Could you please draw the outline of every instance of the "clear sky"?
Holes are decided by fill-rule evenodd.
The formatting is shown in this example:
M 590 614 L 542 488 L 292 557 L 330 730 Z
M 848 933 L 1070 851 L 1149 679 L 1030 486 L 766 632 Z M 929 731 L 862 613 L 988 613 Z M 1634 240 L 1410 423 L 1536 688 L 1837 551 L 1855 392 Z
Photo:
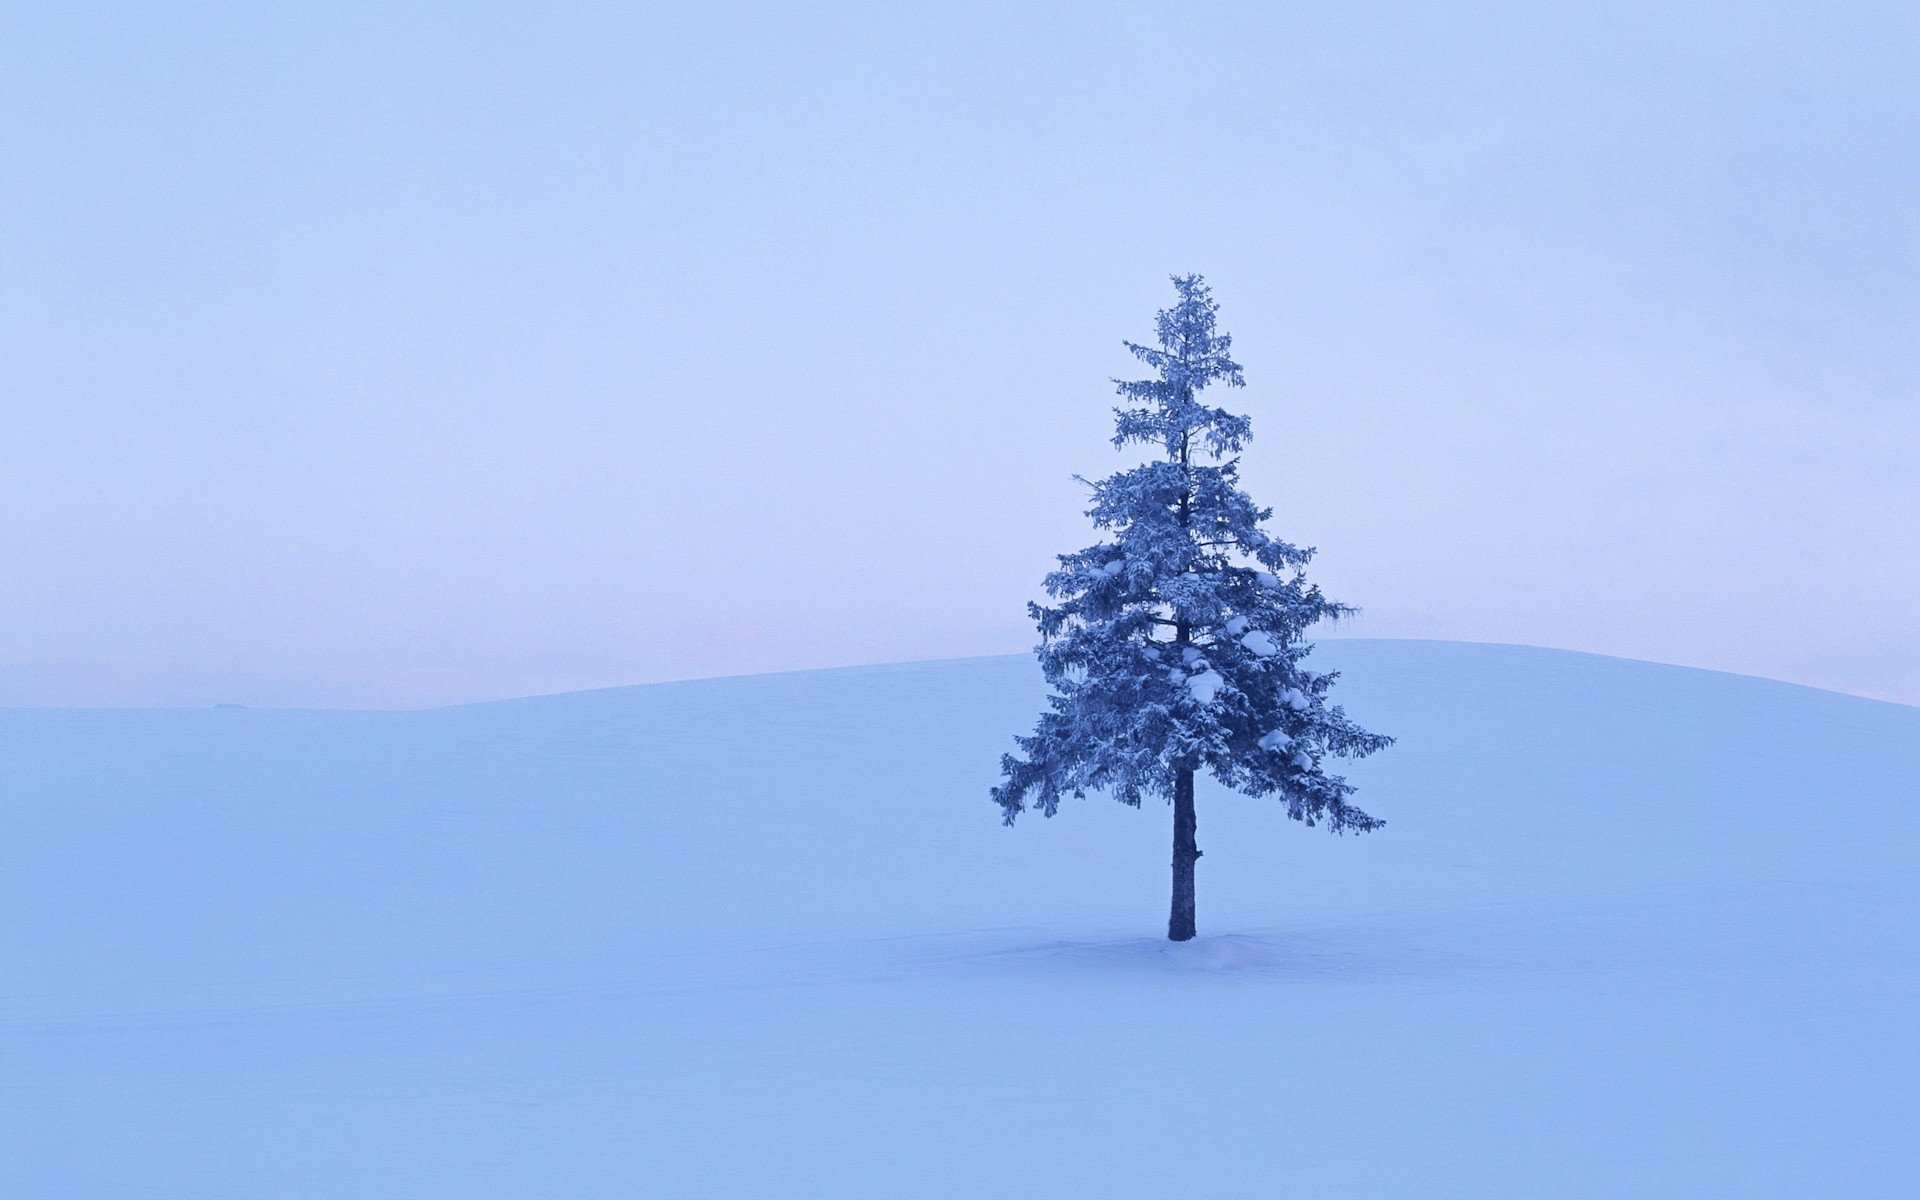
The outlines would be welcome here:
M 1247 372 L 1255 436 L 1245 476 L 1283 536 L 1322 547 L 1316 577 L 1365 613 L 1351 633 L 1529 642 L 1695 664 L 1920 702 L 1920 28 L 1909 4 L 1297 4 L 730 6 L 699 4 L 107 4 L 64 2 L 0 8 L 0 703 L 409 705 L 689 676 L 1021 650 L 1034 641 L 1023 610 L 1055 553 L 1090 541 L 1073 475 L 1109 472 L 1110 385 L 1180 270 L 1209 276 Z

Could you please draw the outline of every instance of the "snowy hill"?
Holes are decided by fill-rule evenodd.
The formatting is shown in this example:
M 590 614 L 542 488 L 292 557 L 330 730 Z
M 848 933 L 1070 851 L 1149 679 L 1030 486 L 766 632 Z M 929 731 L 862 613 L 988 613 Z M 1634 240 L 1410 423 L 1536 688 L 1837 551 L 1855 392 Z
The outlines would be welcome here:
M 1038 710 L 1038 672 L 1024 656 L 656 685 L 413 713 L 0 711 L 0 1087 L 0 1195 L 25 1197 L 1260 1196 L 1896 1196 L 1916 1185 L 1915 797 L 1920 795 L 1920 710 L 1709 672 L 1517 647 L 1352 640 L 1322 646 L 1354 715 L 1400 743 L 1352 772 L 1383 831 L 1342 840 L 1285 821 L 1277 804 L 1201 790 L 1200 941 L 1164 943 L 1169 815 L 1091 799 L 1005 830 L 987 797 L 1000 753 Z

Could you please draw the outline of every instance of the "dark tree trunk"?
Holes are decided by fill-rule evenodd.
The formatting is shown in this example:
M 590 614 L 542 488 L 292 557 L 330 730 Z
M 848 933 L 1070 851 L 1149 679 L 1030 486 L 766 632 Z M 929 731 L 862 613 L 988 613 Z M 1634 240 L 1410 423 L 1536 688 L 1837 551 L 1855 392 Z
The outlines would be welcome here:
M 1194 772 L 1184 769 L 1177 772 L 1174 792 L 1173 891 L 1168 937 L 1175 941 L 1190 940 L 1196 936 L 1194 864 L 1201 854 L 1196 845 L 1196 816 L 1194 802 Z
M 1195 843 L 1196 819 L 1194 803 L 1194 774 L 1191 768 L 1177 769 L 1174 789 L 1173 890 L 1168 937 L 1175 941 L 1190 940 L 1196 936 L 1195 914 L 1194 864 L 1201 854 Z M 1178 458 L 1184 481 L 1177 514 L 1179 526 L 1185 531 L 1189 526 L 1192 494 L 1189 434 L 1183 431 L 1180 440 Z M 1185 648 L 1190 640 L 1191 632 L 1186 613 L 1175 612 L 1175 647 Z M 1183 399 L 1192 400 L 1191 389 L 1183 389 Z

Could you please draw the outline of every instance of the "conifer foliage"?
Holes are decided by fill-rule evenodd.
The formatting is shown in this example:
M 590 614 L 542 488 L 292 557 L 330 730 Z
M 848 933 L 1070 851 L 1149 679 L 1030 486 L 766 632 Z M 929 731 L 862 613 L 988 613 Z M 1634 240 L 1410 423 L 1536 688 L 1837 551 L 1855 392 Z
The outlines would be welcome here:
M 1029 606 L 1043 640 L 1036 651 L 1053 694 L 1032 735 L 1016 738 L 1020 752 L 1003 758 L 1003 780 L 992 792 L 1009 825 L 1030 806 L 1051 818 L 1063 797 L 1101 790 L 1136 808 L 1148 796 L 1170 799 L 1174 808 L 1174 895 L 1168 935 L 1176 941 L 1194 937 L 1195 773 L 1205 771 L 1231 790 L 1281 799 L 1290 817 L 1337 832 L 1373 830 L 1382 823 L 1348 802 L 1354 790 L 1329 764 L 1370 754 L 1392 741 L 1361 729 L 1327 698 L 1338 673 L 1308 670 L 1308 627 L 1354 611 L 1325 597 L 1302 574 L 1314 551 L 1272 537 L 1261 528 L 1271 515 L 1238 486 L 1238 456 L 1250 438 L 1250 419 L 1202 402 L 1209 385 L 1244 386 L 1227 334 L 1215 331 L 1217 306 L 1201 276 L 1174 276 L 1178 302 L 1158 314 L 1157 346 L 1125 344 L 1153 372 L 1150 379 L 1117 382 L 1115 447 L 1150 446 L 1150 460 L 1093 484 L 1089 515 L 1105 540 L 1060 558 L 1044 585 L 1054 604 Z

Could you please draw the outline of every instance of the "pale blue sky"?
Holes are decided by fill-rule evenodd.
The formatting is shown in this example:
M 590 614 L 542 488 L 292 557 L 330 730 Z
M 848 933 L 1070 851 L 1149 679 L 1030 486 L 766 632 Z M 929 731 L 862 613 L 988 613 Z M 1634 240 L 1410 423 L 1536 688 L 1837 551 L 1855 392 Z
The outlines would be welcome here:
M 1246 475 L 1285 536 L 1322 546 L 1318 578 L 1367 612 L 1352 632 L 1530 642 L 1717 667 L 1920 702 L 1920 84 L 1920 28 L 1906 5 L 1122 5 L 815 8 L 381 4 L 9 4 L 0 23 L 0 704 L 415 704 L 696 675 L 1021 650 L 1034 640 L 1022 609 L 1055 553 L 1090 541 L 1072 474 L 1110 471 L 1108 377 L 1130 369 L 1119 339 L 1146 336 L 1172 270 L 1208 274 L 1246 367 L 1256 435 Z

